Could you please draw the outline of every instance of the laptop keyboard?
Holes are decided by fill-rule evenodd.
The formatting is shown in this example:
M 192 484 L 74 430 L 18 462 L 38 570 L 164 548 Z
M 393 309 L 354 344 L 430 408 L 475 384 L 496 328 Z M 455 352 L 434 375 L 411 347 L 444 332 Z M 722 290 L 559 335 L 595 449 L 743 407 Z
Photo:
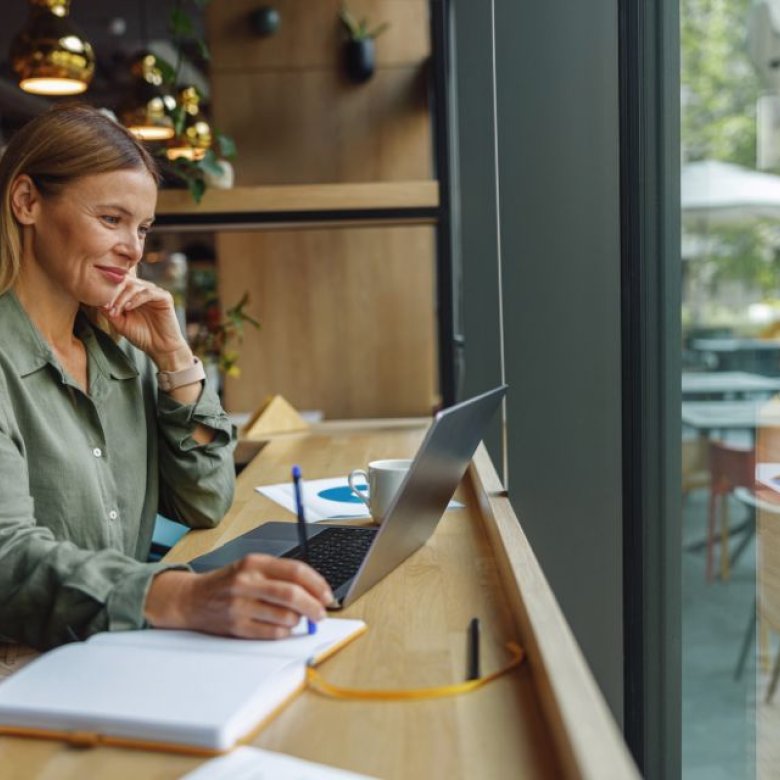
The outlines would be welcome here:
M 308 540 L 309 564 L 324 577 L 334 592 L 355 576 L 377 532 L 374 528 L 344 528 L 330 527 Z M 303 559 L 303 549 L 299 546 L 284 555 L 285 558 Z

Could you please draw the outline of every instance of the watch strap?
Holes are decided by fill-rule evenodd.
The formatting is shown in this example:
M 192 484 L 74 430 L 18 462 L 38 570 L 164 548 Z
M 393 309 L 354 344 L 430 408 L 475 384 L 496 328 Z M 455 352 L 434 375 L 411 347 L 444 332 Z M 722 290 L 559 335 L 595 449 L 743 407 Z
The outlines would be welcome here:
M 165 392 L 169 392 L 177 388 L 205 380 L 205 371 L 202 363 L 199 358 L 194 357 L 192 366 L 176 371 L 161 371 L 157 373 L 158 384 L 160 389 Z

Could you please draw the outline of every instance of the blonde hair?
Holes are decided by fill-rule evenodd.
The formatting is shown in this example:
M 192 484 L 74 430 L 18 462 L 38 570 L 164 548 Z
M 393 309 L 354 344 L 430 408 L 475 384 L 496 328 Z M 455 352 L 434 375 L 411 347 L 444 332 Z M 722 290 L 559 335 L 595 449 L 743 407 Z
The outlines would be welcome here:
M 151 155 L 128 130 L 97 109 L 81 104 L 67 104 L 52 108 L 29 122 L 14 135 L 0 161 L 0 295 L 12 286 L 19 275 L 22 249 L 21 228 L 14 215 L 11 205 L 11 186 L 18 176 L 27 174 L 43 196 L 56 196 L 71 182 L 84 176 L 130 169 L 146 169 L 158 184 L 160 171 Z

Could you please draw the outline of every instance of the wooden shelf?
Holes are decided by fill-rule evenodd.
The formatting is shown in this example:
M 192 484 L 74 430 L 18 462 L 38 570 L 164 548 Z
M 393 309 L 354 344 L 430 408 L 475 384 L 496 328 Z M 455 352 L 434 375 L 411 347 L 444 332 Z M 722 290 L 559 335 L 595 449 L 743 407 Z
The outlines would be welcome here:
M 162 190 L 159 194 L 155 227 L 171 230 L 245 229 L 270 229 L 358 224 L 434 224 L 439 218 L 439 182 L 432 181 L 347 183 L 242 187 L 225 190 L 209 189 L 200 204 L 195 204 L 187 190 Z

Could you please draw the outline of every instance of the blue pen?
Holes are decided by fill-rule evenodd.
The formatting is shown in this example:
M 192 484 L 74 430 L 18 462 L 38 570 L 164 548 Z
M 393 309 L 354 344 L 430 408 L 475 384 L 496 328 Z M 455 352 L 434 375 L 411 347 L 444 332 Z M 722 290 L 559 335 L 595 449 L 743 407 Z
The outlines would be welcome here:
M 302 551 L 304 563 L 309 564 L 308 547 L 305 513 L 301 485 L 301 471 L 298 465 L 293 465 L 292 472 L 295 500 L 297 511 L 297 523 L 299 542 Z M 316 623 L 307 618 L 307 626 L 309 635 L 315 634 L 317 629 Z

